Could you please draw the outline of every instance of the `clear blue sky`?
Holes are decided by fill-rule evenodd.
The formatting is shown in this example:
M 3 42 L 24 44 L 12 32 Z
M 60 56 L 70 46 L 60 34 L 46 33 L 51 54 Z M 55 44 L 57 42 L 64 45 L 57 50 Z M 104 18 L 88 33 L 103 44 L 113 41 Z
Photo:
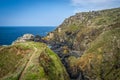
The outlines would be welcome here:
M 69 16 L 73 15 L 77 12 L 89 11 L 94 10 L 98 10 L 110 8 L 120 7 L 120 0 L 0 0 L 0 26 L 57 26 L 61 24 L 65 18 L 69 17 Z

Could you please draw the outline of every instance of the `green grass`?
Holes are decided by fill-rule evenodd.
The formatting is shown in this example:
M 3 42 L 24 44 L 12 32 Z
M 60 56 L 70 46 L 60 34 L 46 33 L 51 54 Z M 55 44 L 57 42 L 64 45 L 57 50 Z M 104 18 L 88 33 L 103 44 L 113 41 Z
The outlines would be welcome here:
M 106 31 L 99 36 L 96 40 L 92 42 L 90 47 L 88 49 L 79 60 L 79 62 L 78 62 L 81 67 L 81 69 L 85 69 L 83 70 L 88 72 L 85 72 L 86 75 L 94 79 L 103 80 L 103 79 L 106 80 L 119 80 L 120 76 L 120 68 L 117 66 L 119 66 L 120 58 L 120 49 L 118 47 L 120 46 L 118 45 L 120 40 L 119 34 L 120 36 L 120 29 L 114 29 L 112 30 Z
M 5 48 L 1 51 L 0 52 L 0 79 L 5 80 L 17 80 L 21 77 L 21 78 L 23 80 L 55 80 L 68 80 L 69 78 L 67 73 L 58 56 L 48 48 L 45 44 L 41 43 L 33 42 L 26 42 L 24 43 L 17 43 L 13 45 L 8 47 L 3 47 Z M 20 77 L 22 73 L 24 76 Z M 21 72 L 25 71 L 24 72 L 24 73 Z
M 10 70 L 13 71 L 16 69 L 16 64 L 18 64 L 19 60 L 23 57 L 20 55 L 16 55 L 15 51 L 16 52 L 18 52 L 13 49 L 13 51 L 11 47 L 7 47 L 9 48 L 5 48 L 1 51 L 0 52 L 0 74 L 1 72 L 0 77 L 2 77 L 10 72 Z

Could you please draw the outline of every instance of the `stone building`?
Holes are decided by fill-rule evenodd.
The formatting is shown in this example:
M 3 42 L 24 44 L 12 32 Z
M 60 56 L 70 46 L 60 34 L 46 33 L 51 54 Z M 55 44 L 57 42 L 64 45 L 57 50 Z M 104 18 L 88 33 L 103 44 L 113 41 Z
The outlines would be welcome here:
M 50 39 L 54 37 L 54 33 L 52 32 L 50 32 L 47 37 Z
M 60 33 L 61 32 L 61 28 L 58 28 L 58 32 Z

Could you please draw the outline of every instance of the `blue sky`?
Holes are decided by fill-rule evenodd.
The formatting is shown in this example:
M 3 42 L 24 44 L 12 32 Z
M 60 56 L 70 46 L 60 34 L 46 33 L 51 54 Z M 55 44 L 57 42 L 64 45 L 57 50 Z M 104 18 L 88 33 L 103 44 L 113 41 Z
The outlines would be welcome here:
M 103 9 L 112 8 L 120 7 L 120 0 L 0 0 L 0 26 L 57 26 L 61 24 L 65 18 L 69 17 L 69 16 L 73 15 L 78 12 L 88 11 L 95 10 L 99 10 Z

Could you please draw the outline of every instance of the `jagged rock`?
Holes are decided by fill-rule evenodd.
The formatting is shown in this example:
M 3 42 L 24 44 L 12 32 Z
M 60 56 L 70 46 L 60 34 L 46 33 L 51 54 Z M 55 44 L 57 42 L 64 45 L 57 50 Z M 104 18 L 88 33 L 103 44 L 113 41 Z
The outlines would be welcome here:
M 12 43 L 12 44 L 20 42 L 33 41 L 35 36 L 32 34 L 25 34 L 21 37 L 20 37 Z
M 38 35 L 37 34 L 34 38 L 34 41 L 37 42 L 42 42 L 42 37 Z

